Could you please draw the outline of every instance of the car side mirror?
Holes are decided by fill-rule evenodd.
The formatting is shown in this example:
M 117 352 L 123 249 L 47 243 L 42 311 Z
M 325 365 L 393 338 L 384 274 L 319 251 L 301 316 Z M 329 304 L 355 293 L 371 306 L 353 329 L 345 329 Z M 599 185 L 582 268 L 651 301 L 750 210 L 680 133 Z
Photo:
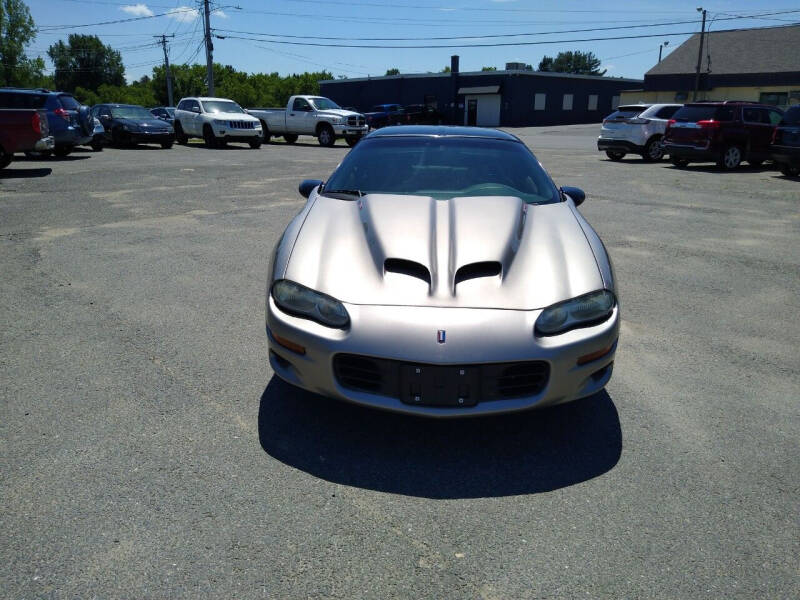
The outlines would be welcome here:
M 299 184 L 298 191 L 303 197 L 308 198 L 311 192 L 317 187 L 323 183 L 322 180 L 308 179 L 303 181 Z
M 585 192 L 579 188 L 575 187 L 568 186 L 564 186 L 560 188 L 561 193 L 566 195 L 570 197 L 573 201 L 576 206 L 578 206 L 584 202 L 585 198 Z
M 192 112 L 199 114 L 200 112 L 200 111 L 199 107 L 193 107 L 189 110 Z

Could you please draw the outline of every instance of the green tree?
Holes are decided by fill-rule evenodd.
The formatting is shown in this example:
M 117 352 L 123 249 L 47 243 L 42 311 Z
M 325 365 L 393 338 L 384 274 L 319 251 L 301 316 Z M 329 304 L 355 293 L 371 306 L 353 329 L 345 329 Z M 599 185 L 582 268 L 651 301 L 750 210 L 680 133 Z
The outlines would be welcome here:
M 399 75 L 401 71 L 397 68 L 391 68 L 387 70 L 385 74 L 387 76 L 395 75 Z
M 545 55 L 538 65 L 538 71 L 562 72 L 566 73 L 601 76 L 607 73 L 605 69 L 600 72 L 601 61 L 592 52 L 571 51 L 561 52 L 554 58 Z
M 36 28 L 27 5 L 20 0 L 0 0 L 0 85 L 7 86 L 19 86 L 32 85 L 43 76 L 44 63 L 41 58 L 28 59 L 24 50 L 36 36 Z
M 93 35 L 69 34 L 67 45 L 61 40 L 49 47 L 48 54 L 55 67 L 54 81 L 57 88 L 72 92 L 78 87 L 97 92 L 101 85 L 125 86 L 124 68 L 120 53 L 109 46 L 104 45 L 98 37 Z
M 449 73 L 451 72 L 451 68 L 450 66 L 446 66 L 439 72 L 444 73 Z
M 492 66 L 483 66 L 481 69 L 481 71 L 485 72 L 496 71 L 497 69 L 496 67 Z

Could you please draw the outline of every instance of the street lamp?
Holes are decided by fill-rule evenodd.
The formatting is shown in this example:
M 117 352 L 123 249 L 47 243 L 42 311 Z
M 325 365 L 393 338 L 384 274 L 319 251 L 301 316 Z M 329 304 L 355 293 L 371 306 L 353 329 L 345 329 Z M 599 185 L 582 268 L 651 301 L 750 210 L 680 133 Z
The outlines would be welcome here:
M 664 41 L 659 47 L 659 55 L 658 62 L 660 63 L 662 59 L 662 52 L 663 48 L 669 44 L 669 41 Z

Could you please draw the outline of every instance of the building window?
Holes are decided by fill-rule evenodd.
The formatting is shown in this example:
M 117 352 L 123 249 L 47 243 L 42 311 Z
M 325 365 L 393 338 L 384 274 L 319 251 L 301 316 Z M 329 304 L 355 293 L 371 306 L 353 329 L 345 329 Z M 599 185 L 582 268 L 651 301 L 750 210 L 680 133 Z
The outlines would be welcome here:
M 573 94 L 564 94 L 563 97 L 562 110 L 572 110 L 573 104 Z
M 590 94 L 588 97 L 588 105 L 587 109 L 590 111 L 596 111 L 598 107 L 598 95 L 596 94 Z
M 788 103 L 788 92 L 761 92 L 760 94 L 759 103 L 777 106 L 786 106 Z
M 538 111 L 545 110 L 546 104 L 546 93 L 536 93 L 534 99 L 534 110 Z
M 616 95 L 617 96 L 612 96 L 611 101 L 611 106 L 612 110 L 616 110 L 618 108 L 620 101 L 620 96 Z
M 685 102 L 688 98 L 688 92 L 677 92 L 675 95 L 675 101 L 680 102 Z

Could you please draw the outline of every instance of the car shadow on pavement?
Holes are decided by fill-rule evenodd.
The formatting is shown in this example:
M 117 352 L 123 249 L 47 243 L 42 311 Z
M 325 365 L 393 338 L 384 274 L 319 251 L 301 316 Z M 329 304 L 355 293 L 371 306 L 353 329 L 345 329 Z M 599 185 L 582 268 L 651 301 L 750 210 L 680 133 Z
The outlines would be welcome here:
M 82 155 L 78 156 L 70 154 L 66 156 L 57 156 L 53 155 L 49 156 L 27 156 L 15 157 L 14 162 L 68 162 L 85 160 L 91 157 Z
M 10 168 L 0 170 L 0 179 L 27 178 L 45 177 L 52 173 L 52 168 L 28 168 L 16 169 L 12 167 Z
M 334 483 L 391 493 L 438 499 L 492 497 L 547 492 L 592 479 L 612 469 L 621 457 L 622 435 L 617 411 L 609 395 L 604 391 L 589 398 L 544 410 L 481 418 L 436 420 L 378 411 L 327 398 L 298 389 L 273 376 L 261 397 L 258 425 L 261 446 L 271 456 L 290 466 Z

